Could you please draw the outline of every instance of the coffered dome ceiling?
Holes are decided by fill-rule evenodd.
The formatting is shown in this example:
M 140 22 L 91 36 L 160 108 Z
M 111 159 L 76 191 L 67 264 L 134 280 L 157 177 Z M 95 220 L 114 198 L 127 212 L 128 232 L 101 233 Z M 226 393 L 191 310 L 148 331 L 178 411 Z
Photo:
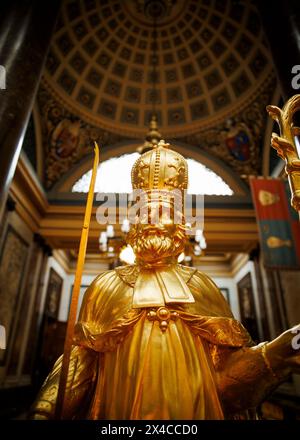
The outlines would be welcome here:
M 272 65 L 255 9 L 251 1 L 199 0 L 157 1 L 155 9 L 150 2 L 131 0 L 82 0 L 63 2 L 60 17 L 52 42 L 47 61 L 44 77 L 44 85 L 60 104 L 89 124 L 127 137 L 144 138 L 154 103 L 163 137 L 192 134 L 206 127 L 210 127 L 227 118 L 239 113 L 251 96 L 258 95 L 272 72 Z M 157 21 L 157 47 L 155 55 L 156 70 L 152 67 L 154 43 L 153 24 L 153 14 Z M 155 80 L 157 84 L 155 93 L 152 85 Z

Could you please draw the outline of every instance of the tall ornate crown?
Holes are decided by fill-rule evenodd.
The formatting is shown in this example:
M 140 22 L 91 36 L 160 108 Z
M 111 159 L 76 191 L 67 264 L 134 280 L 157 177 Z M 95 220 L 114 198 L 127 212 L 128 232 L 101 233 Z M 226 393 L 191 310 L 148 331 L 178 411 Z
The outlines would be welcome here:
M 165 143 L 164 140 L 160 140 L 157 146 L 141 155 L 141 156 L 135 163 L 132 168 L 131 177 L 133 189 L 142 189 L 146 191 L 157 190 L 172 190 L 176 189 L 183 190 L 187 189 L 188 183 L 188 168 L 187 163 L 183 156 L 167 147 L 170 145 Z

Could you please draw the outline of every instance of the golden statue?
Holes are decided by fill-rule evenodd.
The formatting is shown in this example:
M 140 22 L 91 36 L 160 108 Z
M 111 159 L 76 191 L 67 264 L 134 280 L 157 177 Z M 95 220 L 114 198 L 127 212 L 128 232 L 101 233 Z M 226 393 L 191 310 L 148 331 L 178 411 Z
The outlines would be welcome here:
M 245 328 L 234 319 L 227 302 L 211 279 L 198 270 L 178 264 L 177 258 L 184 248 L 186 237 L 185 220 L 177 224 L 163 212 L 163 207 L 169 207 L 172 214 L 176 210 L 174 200 L 167 195 L 174 189 L 184 192 L 187 188 L 188 180 L 187 163 L 182 156 L 168 148 L 162 140 L 151 150 L 143 154 L 133 166 L 132 175 L 133 188 L 142 189 L 147 193 L 145 204 L 159 216 L 159 221 L 154 225 L 143 220 L 132 226 L 128 239 L 136 255 L 136 264 L 120 267 L 100 274 L 86 291 L 75 331 L 66 388 L 66 397 L 62 419 L 145 419 L 234 419 L 255 417 L 255 407 L 275 388 L 292 373 L 300 370 L 300 351 L 293 348 L 292 340 L 295 336 L 295 328 L 284 333 L 272 342 L 266 342 L 255 346 Z M 60 357 L 44 383 L 32 410 L 34 419 L 54 419 L 55 409 L 62 359 Z M 150 197 L 154 190 L 155 197 Z

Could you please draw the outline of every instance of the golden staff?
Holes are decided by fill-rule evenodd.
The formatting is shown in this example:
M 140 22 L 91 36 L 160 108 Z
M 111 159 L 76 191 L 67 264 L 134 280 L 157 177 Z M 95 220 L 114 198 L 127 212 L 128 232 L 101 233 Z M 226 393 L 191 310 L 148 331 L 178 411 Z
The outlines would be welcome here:
M 282 109 L 276 106 L 271 105 L 267 106 L 267 110 L 272 119 L 276 121 L 280 128 L 280 136 L 273 132 L 271 141 L 272 147 L 277 150 L 278 155 L 286 162 L 285 170 L 287 174 L 292 196 L 291 204 L 297 212 L 298 211 L 300 217 L 300 154 L 297 148 L 297 138 L 300 134 L 300 127 L 296 126 L 294 119 L 295 114 L 300 110 L 300 94 L 291 97 L 285 104 Z
M 63 411 L 66 401 L 65 393 L 69 368 L 71 352 L 73 340 L 74 328 L 76 319 L 79 295 L 82 275 L 86 252 L 88 237 L 91 216 L 94 194 L 94 190 L 98 166 L 99 164 L 99 148 L 96 141 L 94 151 L 95 154 L 91 180 L 86 205 L 84 221 L 82 230 L 75 276 L 74 286 L 72 293 L 72 297 L 69 314 L 64 347 L 64 351 L 60 376 L 57 398 L 55 412 L 55 419 L 62 419 Z

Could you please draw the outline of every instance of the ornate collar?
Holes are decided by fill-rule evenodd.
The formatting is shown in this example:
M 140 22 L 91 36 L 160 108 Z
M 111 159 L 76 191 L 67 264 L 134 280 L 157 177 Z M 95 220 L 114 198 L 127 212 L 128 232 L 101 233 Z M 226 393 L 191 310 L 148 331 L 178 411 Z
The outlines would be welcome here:
M 182 303 L 195 303 L 194 298 L 187 284 L 190 279 L 196 271 L 196 269 L 192 269 L 177 265 L 148 268 L 144 268 L 136 265 L 117 268 L 116 272 L 123 281 L 134 289 L 133 296 L 133 301 L 132 308 L 161 307 L 167 304 Z

